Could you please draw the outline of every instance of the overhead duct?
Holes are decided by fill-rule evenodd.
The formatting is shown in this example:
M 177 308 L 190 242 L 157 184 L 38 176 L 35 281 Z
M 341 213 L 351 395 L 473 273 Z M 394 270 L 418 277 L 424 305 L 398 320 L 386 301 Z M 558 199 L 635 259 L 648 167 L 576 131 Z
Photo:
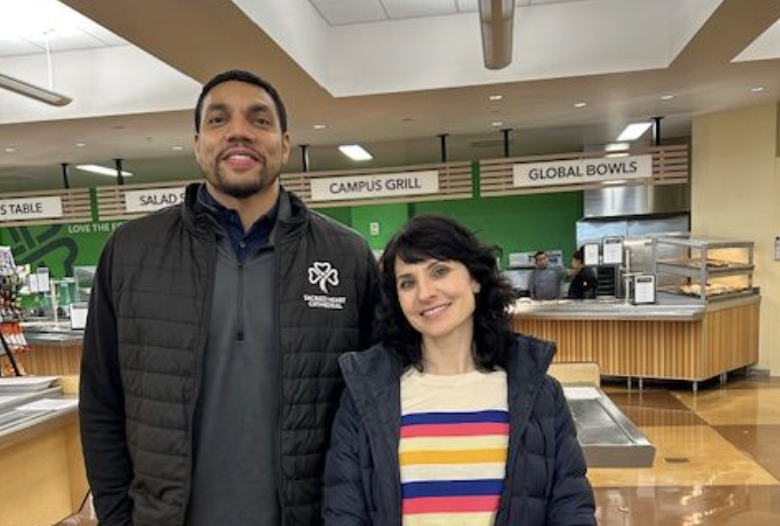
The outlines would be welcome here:
M 501 69 L 510 64 L 512 59 L 515 0 L 479 0 L 479 6 L 484 62 L 486 68 L 494 70 Z
M 66 96 L 0 73 L 0 87 L 21 95 L 55 106 L 64 106 L 72 102 L 71 98 Z

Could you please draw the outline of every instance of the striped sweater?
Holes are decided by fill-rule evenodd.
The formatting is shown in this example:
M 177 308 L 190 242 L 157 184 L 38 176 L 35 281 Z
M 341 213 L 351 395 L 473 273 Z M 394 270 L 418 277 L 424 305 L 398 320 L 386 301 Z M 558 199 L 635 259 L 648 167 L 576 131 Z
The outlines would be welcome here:
M 399 455 L 402 489 L 403 526 L 491 526 L 494 522 L 504 481 L 509 433 L 506 373 L 502 371 L 487 373 L 476 371 L 459 375 L 448 376 L 424 374 L 412 368 L 401 377 L 401 396 L 402 416 Z

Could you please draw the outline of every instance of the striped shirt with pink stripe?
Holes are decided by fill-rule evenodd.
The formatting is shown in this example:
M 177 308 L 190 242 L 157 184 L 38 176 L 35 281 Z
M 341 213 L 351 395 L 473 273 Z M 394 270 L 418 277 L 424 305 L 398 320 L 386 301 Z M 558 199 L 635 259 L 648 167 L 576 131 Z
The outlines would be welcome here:
M 424 374 L 413 368 L 401 377 L 402 422 L 399 455 L 402 489 L 403 526 L 493 526 L 504 482 L 509 432 L 506 375 L 504 371 L 485 373 L 477 371 L 459 375 L 448 376 Z

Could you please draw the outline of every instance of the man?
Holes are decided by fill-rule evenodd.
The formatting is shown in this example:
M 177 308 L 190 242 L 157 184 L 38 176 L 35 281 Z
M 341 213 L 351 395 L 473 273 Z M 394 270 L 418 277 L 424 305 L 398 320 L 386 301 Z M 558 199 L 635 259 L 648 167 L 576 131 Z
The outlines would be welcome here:
M 284 105 L 272 85 L 246 71 L 229 71 L 218 75 L 204 86 L 195 111 L 195 154 L 206 182 L 188 186 L 184 204 L 121 225 L 104 247 L 93 287 L 82 361 L 80 407 L 82 439 L 88 474 L 101 526 L 310 525 L 320 524 L 321 475 L 332 420 L 342 387 L 337 361 L 339 354 L 369 346 L 376 291 L 376 264 L 367 244 L 356 233 L 314 212 L 280 186 L 279 173 L 291 150 Z
M 584 265 L 584 259 L 583 252 L 581 249 L 574 252 L 572 259 L 572 273 L 573 277 L 569 287 L 568 296 L 575 299 L 594 299 L 597 295 L 597 288 L 598 284 L 596 275 L 592 269 Z
M 564 270 L 560 267 L 556 267 L 550 268 L 547 254 L 543 251 L 537 251 L 534 255 L 534 259 L 536 267 L 531 273 L 529 279 L 529 293 L 531 298 L 537 300 L 548 300 L 559 299 L 561 295 L 561 282 L 564 275 Z

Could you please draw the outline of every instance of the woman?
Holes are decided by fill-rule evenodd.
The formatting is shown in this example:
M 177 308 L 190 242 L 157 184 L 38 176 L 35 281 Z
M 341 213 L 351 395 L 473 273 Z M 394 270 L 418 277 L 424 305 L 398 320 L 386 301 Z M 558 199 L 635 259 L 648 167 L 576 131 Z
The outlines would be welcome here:
M 499 275 L 494 251 L 480 244 L 473 234 L 450 218 L 429 215 L 413 218 L 389 241 L 381 260 L 383 300 L 378 319 L 380 343 L 366 352 L 345 354 L 339 361 L 347 386 L 335 420 L 326 466 L 323 514 L 325 526 L 391 526 L 466 525 L 475 526 L 594 525 L 594 501 L 572 419 L 560 385 L 545 374 L 555 350 L 551 344 L 512 333 L 507 308 L 513 297 L 511 286 Z

